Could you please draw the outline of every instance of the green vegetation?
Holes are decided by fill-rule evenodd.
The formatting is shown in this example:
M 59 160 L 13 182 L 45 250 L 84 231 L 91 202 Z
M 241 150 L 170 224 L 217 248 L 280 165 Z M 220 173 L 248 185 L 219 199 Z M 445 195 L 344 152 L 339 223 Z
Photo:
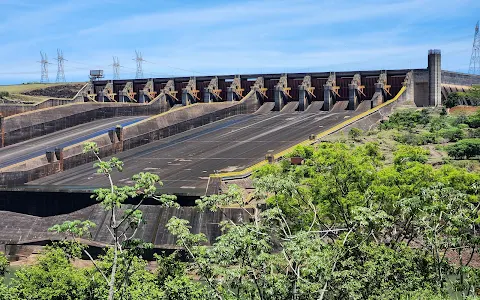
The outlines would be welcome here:
M 69 238 L 46 249 L 36 265 L 17 271 L 12 283 L 0 285 L 0 299 L 276 299 L 451 299 L 453 293 L 460 299 L 477 299 L 480 288 L 480 269 L 471 263 L 477 258 L 480 239 L 478 233 L 480 198 L 480 174 L 444 156 L 449 155 L 456 158 L 458 151 L 471 151 L 480 144 L 471 135 L 478 135 L 474 117 L 452 117 L 433 110 L 404 110 L 394 114 L 380 125 L 378 130 L 363 132 L 357 129 L 350 130 L 348 141 L 338 143 L 338 136 L 313 146 L 297 147 L 287 158 L 277 163 L 265 165 L 254 172 L 252 181 L 255 191 L 250 195 L 238 186 L 230 184 L 223 194 L 202 197 L 195 202 L 199 210 L 218 212 L 224 207 L 238 207 L 249 220 L 243 222 L 225 217 L 220 226 L 223 233 L 212 245 L 207 245 L 205 234 L 192 232 L 188 221 L 173 217 L 166 227 L 176 238 L 181 250 L 168 255 L 156 256 L 158 268 L 152 272 L 147 269 L 141 253 L 152 246 L 135 238 L 134 233 L 141 229 L 143 218 L 140 208 L 144 199 L 154 197 L 164 206 L 178 206 L 171 195 L 154 196 L 160 179 L 154 174 L 142 173 L 134 177 L 134 185 L 130 187 L 114 186 L 96 191 L 95 198 L 110 212 L 108 226 L 113 242 L 98 259 L 92 260 L 93 266 L 81 269 L 73 266 L 72 262 L 82 256 L 89 256 L 88 249 L 75 238 L 88 237 L 93 223 L 73 220 L 55 226 L 51 229 Z M 123 163 L 115 158 L 105 162 L 98 158 L 97 171 L 110 178 L 112 173 L 123 169 Z M 127 197 L 138 198 L 138 206 L 126 210 L 123 204 Z M 288 157 L 303 157 L 303 164 L 292 165 Z M 99 153 L 96 144 L 86 144 L 85 151 Z M 424 136 L 425 140 L 416 140 L 409 137 Z M 433 165 L 434 155 L 440 155 Z
M 0 99 L 2 98 L 6 98 L 10 96 L 10 93 L 7 91 L 0 91 Z
M 466 102 L 467 101 L 471 103 L 471 105 L 477 106 L 480 105 L 480 86 L 475 84 L 472 88 L 465 92 L 457 92 L 449 94 L 444 104 L 447 108 L 450 108 L 461 104 Z
M 0 252 L 0 276 L 4 276 L 7 270 L 9 263 L 7 259 L 4 254 Z

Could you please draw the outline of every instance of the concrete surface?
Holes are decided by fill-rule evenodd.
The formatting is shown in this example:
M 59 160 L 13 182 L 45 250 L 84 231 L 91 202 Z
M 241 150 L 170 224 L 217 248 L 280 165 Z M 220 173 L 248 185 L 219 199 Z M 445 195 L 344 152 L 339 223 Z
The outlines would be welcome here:
M 126 164 L 123 172 L 114 174 L 113 179 L 120 184 L 127 184 L 131 183 L 130 179 L 133 174 L 146 171 L 158 174 L 164 183 L 163 192 L 191 195 L 203 195 L 205 191 L 210 173 L 217 171 L 232 171 L 244 168 L 264 159 L 265 154 L 280 151 L 308 138 L 309 135 L 329 128 L 344 120 L 348 116 L 353 116 L 356 112 L 346 111 L 336 113 L 328 112 L 312 113 L 280 113 L 274 112 L 267 115 L 239 115 L 160 140 L 116 155 Z M 62 186 L 66 187 L 81 186 L 85 188 L 93 188 L 108 185 L 105 177 L 97 175 L 91 165 L 88 164 L 27 183 L 32 185 Z
M 82 142 L 86 140 L 102 134 L 107 133 L 109 129 L 114 129 L 118 125 L 126 126 L 142 120 L 146 118 L 146 116 L 141 117 L 137 116 L 131 117 L 116 117 L 108 119 L 103 119 L 80 125 L 59 131 L 43 136 L 35 138 L 19 143 L 14 144 L 0 149 L 0 168 L 8 166 L 37 156 L 44 155 L 46 151 L 52 151 L 56 148 L 63 148 L 73 144 Z
M 52 233 L 47 229 L 56 224 L 60 224 L 68 220 L 89 220 L 95 223 L 97 226 L 91 230 L 93 239 L 91 240 L 105 244 L 111 243 L 112 239 L 110 234 L 104 223 L 109 215 L 99 203 L 76 211 L 68 214 L 46 217 L 41 217 L 5 211 L 0 211 L 0 244 L 15 244 L 20 243 L 31 244 L 38 243 L 38 241 L 54 239 L 61 239 L 62 235 Z M 168 208 L 164 208 L 154 205 L 145 205 L 140 208 L 144 213 L 146 224 L 140 228 L 136 235 L 137 238 L 141 238 L 143 241 L 152 243 L 159 248 L 171 248 L 175 246 L 176 242 L 175 237 L 168 232 L 166 228 L 166 223 L 174 216 L 188 220 L 192 228 L 193 233 L 204 233 L 211 244 L 221 233 L 218 224 L 226 219 L 225 215 L 236 222 L 248 220 L 248 214 L 241 209 L 236 208 L 224 209 L 223 211 L 211 212 L 200 212 L 194 207 Z M 131 205 L 124 205 L 125 210 L 133 206 Z

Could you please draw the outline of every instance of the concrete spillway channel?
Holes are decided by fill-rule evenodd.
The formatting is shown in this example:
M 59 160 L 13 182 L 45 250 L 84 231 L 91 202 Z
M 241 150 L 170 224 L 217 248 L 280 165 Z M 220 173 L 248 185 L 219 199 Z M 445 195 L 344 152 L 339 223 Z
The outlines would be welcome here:
M 146 116 L 137 116 L 133 117 L 116 117 L 108 119 L 99 120 L 80 125 L 59 131 L 43 136 L 35 138 L 8 146 L 0 149 L 0 168 L 6 167 L 35 157 L 43 155 L 48 151 L 53 151 L 57 148 L 63 148 L 78 143 L 82 142 L 108 132 L 108 130 L 114 129 L 116 125 L 125 126 L 138 122 L 146 118 Z
M 164 184 L 162 191 L 171 193 L 191 195 L 201 195 L 205 192 L 209 174 L 219 171 L 232 171 L 242 169 L 265 158 L 265 154 L 273 153 L 291 146 L 308 138 L 309 134 L 315 133 L 333 126 L 356 113 L 351 111 L 345 111 L 337 113 L 329 112 L 309 113 L 280 113 L 276 112 L 266 115 L 239 115 L 163 139 L 116 155 L 125 163 L 124 171 L 114 175 L 114 180 L 118 182 L 128 184 L 132 175 L 139 172 L 146 171 L 155 173 L 159 175 Z M 93 188 L 107 185 L 105 178 L 97 175 L 90 165 L 84 165 L 64 172 L 29 182 L 28 185 L 65 186 L 80 186 Z

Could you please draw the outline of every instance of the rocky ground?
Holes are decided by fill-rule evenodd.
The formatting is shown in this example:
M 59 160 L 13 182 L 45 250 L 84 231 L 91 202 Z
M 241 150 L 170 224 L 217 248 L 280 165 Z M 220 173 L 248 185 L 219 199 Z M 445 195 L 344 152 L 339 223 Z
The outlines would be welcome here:
M 73 84 L 56 85 L 40 89 L 33 90 L 24 92 L 21 94 L 32 96 L 43 96 L 57 98 L 73 98 L 76 94 L 84 85 L 84 83 L 77 83 Z

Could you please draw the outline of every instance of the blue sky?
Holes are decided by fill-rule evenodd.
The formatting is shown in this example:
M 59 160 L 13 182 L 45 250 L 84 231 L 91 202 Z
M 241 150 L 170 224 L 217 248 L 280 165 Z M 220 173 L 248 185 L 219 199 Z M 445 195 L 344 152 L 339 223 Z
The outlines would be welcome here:
M 177 1 L 147 0 L 140 1 L 106 0 L 56 1 L 50 0 L 0 0 L 0 84 L 17 83 L 40 80 L 40 50 L 46 52 L 50 60 L 49 73 L 50 82 L 56 78 L 56 48 L 62 49 L 65 57 L 65 74 L 67 81 L 87 80 L 89 69 L 104 68 L 107 79 L 112 77 L 112 56 L 117 56 L 122 66 L 120 73 L 121 78 L 135 77 L 135 50 L 141 51 L 146 61 L 143 65 L 145 77 L 158 77 L 267 72 L 294 72 L 413 68 L 426 68 L 428 48 L 441 48 L 443 55 L 443 69 L 464 72 L 468 71 L 475 24 L 480 17 L 480 0 L 405 0 L 378 1 L 374 0 L 336 1 L 305 0 L 291 1 L 235 1 Z

